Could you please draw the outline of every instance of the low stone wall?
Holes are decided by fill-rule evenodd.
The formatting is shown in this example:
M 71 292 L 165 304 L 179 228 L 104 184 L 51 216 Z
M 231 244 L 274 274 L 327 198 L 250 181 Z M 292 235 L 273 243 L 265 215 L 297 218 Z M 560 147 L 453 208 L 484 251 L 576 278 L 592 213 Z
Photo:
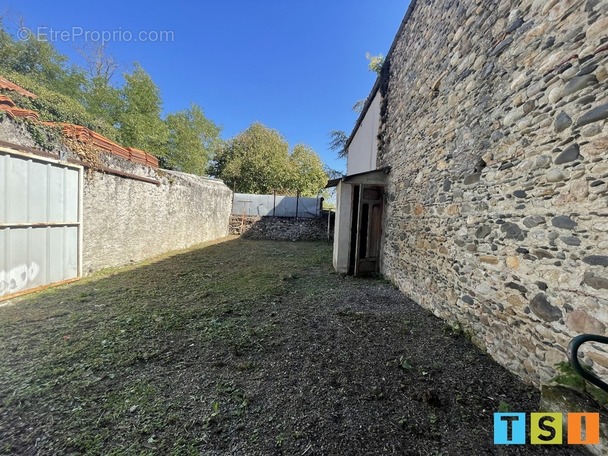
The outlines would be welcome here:
M 230 234 L 237 235 L 241 235 L 246 238 L 251 239 L 282 240 L 300 241 L 323 240 L 327 240 L 327 218 L 323 217 L 314 219 L 304 218 L 290 218 L 243 216 L 231 215 L 230 220 Z

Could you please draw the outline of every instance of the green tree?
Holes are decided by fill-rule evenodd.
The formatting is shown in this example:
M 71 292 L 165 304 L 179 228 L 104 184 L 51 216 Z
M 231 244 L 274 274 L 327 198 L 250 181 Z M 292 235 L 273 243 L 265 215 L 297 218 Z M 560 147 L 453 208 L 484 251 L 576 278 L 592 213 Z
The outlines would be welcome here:
M 121 95 L 121 90 L 113 86 L 102 77 L 95 77 L 85 83 L 84 100 L 84 104 L 88 112 L 92 115 L 103 120 L 110 125 L 117 127 L 120 123 L 121 118 L 124 108 L 124 101 Z
M 381 74 L 380 73 L 384 64 L 385 58 L 384 54 L 380 54 L 376 56 L 372 56 L 368 51 L 366 54 L 366 58 L 369 62 L 368 67 L 369 71 L 373 72 L 377 74 Z
M 275 191 L 286 194 L 294 194 L 299 191 L 302 195 L 317 195 L 318 191 L 323 188 L 327 181 L 327 177 L 323 163 L 312 149 L 304 145 L 296 145 L 290 155 L 288 143 L 276 130 L 269 129 L 260 123 L 254 123 L 246 130 L 227 142 L 220 152 L 215 156 L 210 169 L 211 174 L 222 179 L 236 192 L 265 194 Z
M 304 196 L 316 196 L 319 192 L 327 183 L 328 177 L 325 171 L 324 166 L 317 154 L 309 147 L 301 144 L 300 144 L 295 146 L 290 156 L 290 160 L 292 167 L 293 178 L 292 189 L 297 191 Z
M 120 89 L 114 86 L 111 81 L 115 72 L 119 66 L 115 59 L 111 56 L 106 54 L 105 43 L 97 45 L 89 45 L 85 44 L 79 51 L 86 63 L 85 70 L 87 81 L 84 87 L 83 103 L 90 114 L 103 120 L 107 123 L 117 127 L 120 123 L 121 114 L 124 109 L 124 103 L 122 98 Z
M 81 69 L 73 65 L 68 65 L 68 58 L 57 51 L 50 42 L 39 40 L 32 34 L 25 40 L 14 40 L 0 21 L 0 69 L 5 71 L 18 73 L 29 77 L 53 91 L 73 98 L 77 100 L 82 100 L 82 87 L 86 80 L 84 73 Z
M 166 122 L 169 130 L 169 139 L 166 160 L 169 167 L 185 172 L 201 175 L 205 173 L 210 160 L 221 143 L 220 135 L 221 129 L 204 115 L 203 110 L 195 103 L 189 109 L 167 116 Z
M 16 71 L 19 50 L 17 48 L 17 43 L 13 39 L 11 35 L 6 31 L 2 22 L 0 22 L 0 68 L 4 71 L 8 70 L 11 71 Z
M 167 145 L 169 137 L 169 131 L 167 125 L 161 118 L 162 102 L 159 89 L 142 67 L 137 64 L 133 73 L 124 75 L 125 84 L 121 92 L 124 108 L 119 116 L 120 126 L 120 139 L 123 145 L 142 149 L 161 158 L 165 158 L 167 154 Z
M 236 192 L 249 193 L 269 193 L 273 191 L 284 192 L 289 191 L 291 179 L 288 142 L 275 130 L 270 129 L 261 124 L 256 122 L 247 129 L 226 143 L 220 153 L 216 156 L 211 168 L 211 173 L 222 179 Z
M 188 109 L 168 116 L 166 120 L 161 119 L 162 103 L 159 89 L 142 67 L 136 64 L 133 73 L 123 75 L 126 83 L 121 87 L 116 87 L 111 81 L 118 65 L 115 59 L 107 54 L 104 45 L 84 46 L 79 50 L 86 63 L 85 68 L 68 65 L 68 58 L 57 51 L 49 41 L 37 40 L 33 34 L 25 41 L 15 39 L 4 27 L 0 16 L 0 74 L 37 94 L 37 98 L 33 100 L 11 92 L 11 96 L 20 106 L 38 112 L 42 120 L 73 123 L 85 126 L 125 145 L 142 149 L 159 157 L 163 166 L 203 175 L 210 159 L 220 143 L 220 128 L 207 118 L 199 106 L 193 105 Z

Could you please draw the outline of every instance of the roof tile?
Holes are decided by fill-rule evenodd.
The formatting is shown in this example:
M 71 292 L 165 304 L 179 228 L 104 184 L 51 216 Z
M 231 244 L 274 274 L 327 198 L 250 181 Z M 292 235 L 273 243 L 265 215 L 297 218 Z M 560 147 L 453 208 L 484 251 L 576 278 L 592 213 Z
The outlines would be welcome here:
M 66 123 L 60 123 L 40 121 L 38 113 L 30 110 L 18 108 L 10 97 L 4 95 L 0 95 L 0 110 L 6 112 L 9 117 L 14 118 L 26 118 L 40 123 L 46 126 L 55 127 L 61 127 L 63 135 L 68 138 L 84 143 L 89 144 L 100 150 L 120 157 L 126 160 L 154 168 L 158 168 L 159 164 L 158 159 L 150 154 L 142 150 L 133 148 L 126 148 L 114 142 L 100 134 L 83 126 Z M 36 95 L 14 84 L 0 76 L 0 89 L 4 89 L 11 90 L 31 98 L 37 98 Z

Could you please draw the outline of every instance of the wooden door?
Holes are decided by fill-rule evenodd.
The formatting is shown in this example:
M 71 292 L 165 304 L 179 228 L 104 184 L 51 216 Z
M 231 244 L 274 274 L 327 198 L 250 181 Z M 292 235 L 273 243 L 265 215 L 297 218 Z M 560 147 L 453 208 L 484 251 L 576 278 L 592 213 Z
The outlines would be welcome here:
M 364 275 L 369 275 L 377 273 L 379 269 L 380 246 L 382 231 L 382 224 L 383 202 L 384 190 L 382 186 L 372 185 L 361 185 L 359 188 L 359 193 L 356 222 L 357 224 L 356 234 L 355 255 L 354 261 L 355 265 L 354 272 L 355 276 Z

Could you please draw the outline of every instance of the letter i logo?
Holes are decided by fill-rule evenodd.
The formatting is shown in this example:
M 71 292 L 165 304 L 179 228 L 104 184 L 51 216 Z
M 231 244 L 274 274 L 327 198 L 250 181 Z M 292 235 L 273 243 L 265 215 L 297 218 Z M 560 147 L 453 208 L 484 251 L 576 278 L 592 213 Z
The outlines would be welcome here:
M 525 413 L 494 413 L 494 444 L 499 445 L 516 444 L 520 444 L 522 445 L 526 443 L 526 422 Z
M 568 444 L 575 444 L 596 445 L 600 443 L 600 426 L 599 413 L 568 413 Z

